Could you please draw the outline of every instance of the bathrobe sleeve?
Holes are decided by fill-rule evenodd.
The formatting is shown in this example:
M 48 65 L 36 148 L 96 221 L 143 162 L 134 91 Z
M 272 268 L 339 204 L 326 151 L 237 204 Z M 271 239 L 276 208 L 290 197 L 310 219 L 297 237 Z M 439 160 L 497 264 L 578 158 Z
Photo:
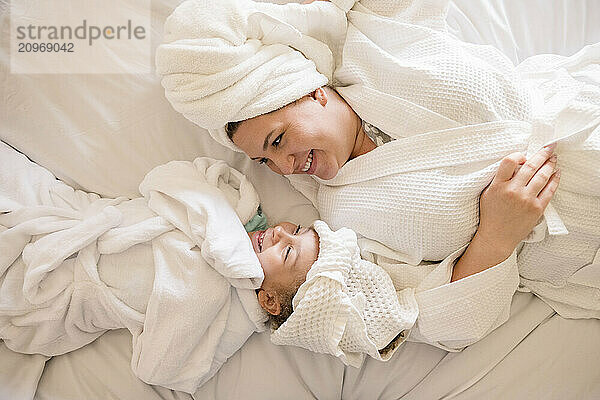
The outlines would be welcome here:
M 519 284 L 519 277 L 515 251 L 504 261 L 495 266 L 457 281 L 450 282 L 454 265 L 467 246 L 452 254 L 437 265 L 429 265 L 434 268 L 417 286 L 415 295 L 419 310 L 419 315 L 416 323 L 411 332 L 410 340 L 425 342 L 449 351 L 459 351 L 481 339 L 505 322 L 509 317 L 512 298 Z
M 409 1 L 387 0 L 329 0 L 347 13 L 350 10 L 375 14 L 386 18 L 390 18 L 402 23 L 426 26 L 432 29 L 446 31 L 446 17 L 449 1 L 447 0 L 419 0 Z

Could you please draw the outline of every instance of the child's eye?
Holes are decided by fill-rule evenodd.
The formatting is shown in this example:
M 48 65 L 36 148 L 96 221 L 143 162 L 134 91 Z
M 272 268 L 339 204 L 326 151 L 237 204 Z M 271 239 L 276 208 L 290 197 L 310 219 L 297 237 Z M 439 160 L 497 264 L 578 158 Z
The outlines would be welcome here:
M 258 164 L 263 164 L 267 163 L 268 159 L 266 158 L 261 158 L 258 162 L 260 163 Z
M 287 260 L 287 258 L 291 250 L 291 246 L 289 246 L 286 253 L 284 260 Z M 301 227 L 299 224 L 296 229 L 293 233 L 295 236 L 298 233 L 301 228 Z
M 272 143 L 272 144 L 274 147 L 278 147 L 280 145 L 283 134 L 282 132 Z

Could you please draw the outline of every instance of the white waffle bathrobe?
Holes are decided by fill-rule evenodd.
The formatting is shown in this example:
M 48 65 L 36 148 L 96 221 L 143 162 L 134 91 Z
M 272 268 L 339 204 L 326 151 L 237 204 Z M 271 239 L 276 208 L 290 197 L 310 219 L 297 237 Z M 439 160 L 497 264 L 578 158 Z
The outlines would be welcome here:
M 131 365 L 135 374 L 146 382 L 192 393 L 215 374 L 226 359 L 239 349 L 253 332 L 263 330 L 265 315 L 258 303 L 254 289 L 260 287 L 264 275 L 240 220 L 247 223 L 258 207 L 258 196 L 249 181 L 222 161 L 200 158 L 193 161 L 174 161 L 154 168 L 139 186 L 143 197 L 130 200 L 125 198 L 108 199 L 72 188 L 57 180 L 47 171 L 0 143 L 0 337 L 12 351 L 50 355 L 62 354 L 88 344 L 110 329 L 126 328 L 131 332 L 133 351 Z
M 395 268 L 409 286 L 418 287 L 432 270 L 417 268 L 422 260 L 443 260 L 468 243 L 478 225 L 479 195 L 494 175 L 501 158 L 515 151 L 526 151 L 528 156 L 545 144 L 558 140 L 558 165 L 562 170 L 561 186 L 545 215 L 545 221 L 535 230 L 519 254 L 518 265 L 522 285 L 536 293 L 565 317 L 600 317 L 600 131 L 600 45 L 586 47 L 573 57 L 541 56 L 527 60 L 517 68 L 495 48 L 461 42 L 447 33 L 445 18 L 447 1 L 331 0 L 347 11 L 348 31 L 341 55 L 331 46 L 336 65 L 333 85 L 361 118 L 397 139 L 346 163 L 335 178 L 326 181 L 298 175 L 289 177 L 294 186 L 311 199 L 330 228 L 350 227 L 360 235 L 363 256 Z M 437 345 L 460 343 L 461 336 L 472 337 L 468 331 L 482 320 L 493 320 L 487 332 L 505 321 L 513 290 L 490 290 L 514 281 L 517 257 L 459 282 L 445 286 L 427 299 L 439 304 L 437 315 L 420 316 L 417 325 L 435 327 L 426 333 L 416 329 L 412 336 Z M 276 16 L 308 32 L 303 16 L 282 13 Z M 313 18 L 309 24 L 314 31 L 328 23 Z M 438 286 L 449 282 L 449 273 L 437 281 Z M 470 307 L 485 297 L 485 307 Z

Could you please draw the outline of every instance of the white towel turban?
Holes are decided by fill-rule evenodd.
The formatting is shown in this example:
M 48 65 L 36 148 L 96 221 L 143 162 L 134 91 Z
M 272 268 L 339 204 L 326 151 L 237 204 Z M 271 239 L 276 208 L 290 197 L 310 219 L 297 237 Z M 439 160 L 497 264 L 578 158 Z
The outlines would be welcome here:
M 334 62 L 332 52 L 317 31 L 316 38 L 303 33 L 290 23 L 282 21 L 291 15 L 300 21 L 304 29 L 314 31 L 314 19 L 331 31 L 331 25 L 344 31 L 346 22 L 343 11 L 328 3 L 309 5 L 290 4 L 284 5 L 258 3 L 248 0 L 187 0 L 176 8 L 165 23 L 164 43 L 158 47 L 156 55 L 157 73 L 161 75 L 166 97 L 177 111 L 196 124 L 209 130 L 212 137 L 220 143 L 236 151 L 240 151 L 226 135 L 224 127 L 227 122 L 241 121 L 276 110 L 327 84 L 332 77 Z

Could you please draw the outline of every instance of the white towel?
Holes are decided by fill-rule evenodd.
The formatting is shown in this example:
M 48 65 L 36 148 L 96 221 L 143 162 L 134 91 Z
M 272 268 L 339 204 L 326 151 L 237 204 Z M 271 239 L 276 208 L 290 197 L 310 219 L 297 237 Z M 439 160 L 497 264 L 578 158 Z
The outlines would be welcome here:
M 333 75 L 334 59 L 330 46 L 339 45 L 346 28 L 346 19 L 342 10 L 326 2 L 317 2 L 308 6 L 290 4 L 285 10 L 302 19 L 294 26 L 284 21 L 286 16 L 283 6 L 258 3 L 248 0 L 188 0 L 177 7 L 165 23 L 164 43 L 158 47 L 156 55 L 157 72 L 161 75 L 166 96 L 175 109 L 191 121 L 208 130 L 219 143 L 238 151 L 237 147 L 228 139 L 223 127 L 227 122 L 244 120 L 276 110 L 296 100 L 329 82 Z M 315 24 L 322 28 L 314 30 Z M 316 38 L 310 35 L 318 32 Z

